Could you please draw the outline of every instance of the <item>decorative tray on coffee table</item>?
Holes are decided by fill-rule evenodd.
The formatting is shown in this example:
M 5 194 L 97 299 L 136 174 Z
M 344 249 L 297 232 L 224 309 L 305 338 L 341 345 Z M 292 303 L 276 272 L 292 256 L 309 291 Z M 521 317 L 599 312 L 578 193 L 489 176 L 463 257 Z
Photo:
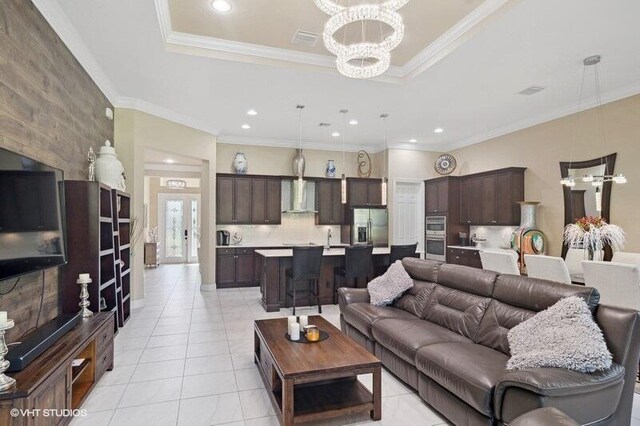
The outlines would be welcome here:
M 319 340 L 315 341 L 311 341 L 307 340 L 306 336 L 301 331 L 300 335 L 300 339 L 298 340 L 293 340 L 291 339 L 289 334 L 285 332 L 285 335 L 286 339 L 292 342 L 299 343 L 317 343 L 325 340 L 329 338 L 329 334 L 325 331 L 319 330 L 320 336 Z

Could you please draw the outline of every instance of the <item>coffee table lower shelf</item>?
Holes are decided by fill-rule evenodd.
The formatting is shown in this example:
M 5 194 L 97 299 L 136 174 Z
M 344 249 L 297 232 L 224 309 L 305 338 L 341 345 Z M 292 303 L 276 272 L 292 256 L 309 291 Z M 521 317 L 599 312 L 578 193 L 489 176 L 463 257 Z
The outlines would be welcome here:
M 370 411 L 374 409 L 372 393 L 356 378 L 348 378 L 325 382 L 296 385 L 294 389 L 294 423 L 300 423 Z M 272 397 L 279 410 L 282 411 L 282 390 L 272 391 Z

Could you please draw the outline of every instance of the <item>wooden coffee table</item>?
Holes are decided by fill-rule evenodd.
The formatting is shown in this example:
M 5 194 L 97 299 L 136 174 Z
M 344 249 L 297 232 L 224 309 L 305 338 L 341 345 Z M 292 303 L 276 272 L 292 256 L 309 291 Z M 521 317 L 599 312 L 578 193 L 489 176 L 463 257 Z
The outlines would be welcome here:
M 255 360 L 281 424 L 287 426 L 309 421 L 363 412 L 369 412 L 373 420 L 381 420 L 381 364 L 379 360 L 353 341 L 321 316 L 309 316 L 309 322 L 330 335 L 329 339 L 315 343 L 298 343 L 289 341 L 285 336 L 287 329 L 287 318 L 283 318 L 255 321 Z M 373 374 L 373 392 L 369 392 L 365 386 L 357 380 L 357 376 L 363 374 Z

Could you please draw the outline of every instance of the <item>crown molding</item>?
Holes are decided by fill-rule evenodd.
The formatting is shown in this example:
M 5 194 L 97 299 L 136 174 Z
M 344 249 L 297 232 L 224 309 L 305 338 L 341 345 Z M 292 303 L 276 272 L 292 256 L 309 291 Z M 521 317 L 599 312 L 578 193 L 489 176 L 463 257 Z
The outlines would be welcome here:
M 217 136 L 220 130 L 212 126 L 207 123 L 186 115 L 182 114 L 143 100 L 135 98 L 119 97 L 115 106 L 118 108 L 131 109 L 139 111 L 198 130 Z
M 91 52 L 56 1 L 46 0 L 33 0 L 31 1 L 67 47 L 72 54 L 78 61 L 105 96 L 114 106 L 119 96 L 114 85 L 103 71 L 96 59 Z
M 168 51 L 179 53 L 247 63 L 281 66 L 292 66 L 298 68 L 308 68 L 338 74 L 334 56 L 302 52 L 290 49 L 285 49 L 179 32 L 172 30 L 169 0 L 154 0 L 163 40 Z M 449 29 L 414 57 L 402 66 L 391 66 L 387 72 L 381 76 L 371 79 L 373 81 L 398 84 L 415 77 L 445 57 L 475 34 L 481 23 L 500 10 L 508 3 L 513 3 L 518 0 L 487 0 Z
M 565 117 L 592 109 L 598 106 L 596 97 L 594 96 L 582 101 L 581 105 L 577 102 L 522 120 L 513 123 L 471 138 L 448 144 L 446 146 L 440 145 L 434 146 L 445 151 L 451 151 L 479 143 L 532 127 Z M 601 106 L 626 98 L 640 94 L 640 83 L 638 83 L 609 91 L 601 95 Z
M 225 144 L 242 145 L 287 148 L 295 149 L 300 146 L 299 141 L 255 137 L 251 137 L 236 135 L 220 135 L 217 140 L 217 144 Z M 302 143 L 304 149 L 309 149 L 327 151 L 342 151 L 342 144 L 304 141 Z M 364 150 L 370 153 L 376 153 L 382 151 L 385 147 L 381 144 L 352 144 L 345 146 L 345 152 L 356 152 Z
M 186 172 L 200 174 L 202 173 L 202 166 L 186 165 L 175 164 L 155 163 L 144 163 L 144 171 L 156 171 L 179 172 Z

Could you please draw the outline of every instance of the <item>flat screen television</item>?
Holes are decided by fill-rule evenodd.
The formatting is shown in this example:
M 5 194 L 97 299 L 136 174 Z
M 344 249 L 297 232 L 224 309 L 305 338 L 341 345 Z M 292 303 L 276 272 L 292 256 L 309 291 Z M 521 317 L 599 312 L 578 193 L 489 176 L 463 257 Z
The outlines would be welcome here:
M 66 264 L 63 171 L 7 150 L 0 148 L 0 281 L 35 271 Z

